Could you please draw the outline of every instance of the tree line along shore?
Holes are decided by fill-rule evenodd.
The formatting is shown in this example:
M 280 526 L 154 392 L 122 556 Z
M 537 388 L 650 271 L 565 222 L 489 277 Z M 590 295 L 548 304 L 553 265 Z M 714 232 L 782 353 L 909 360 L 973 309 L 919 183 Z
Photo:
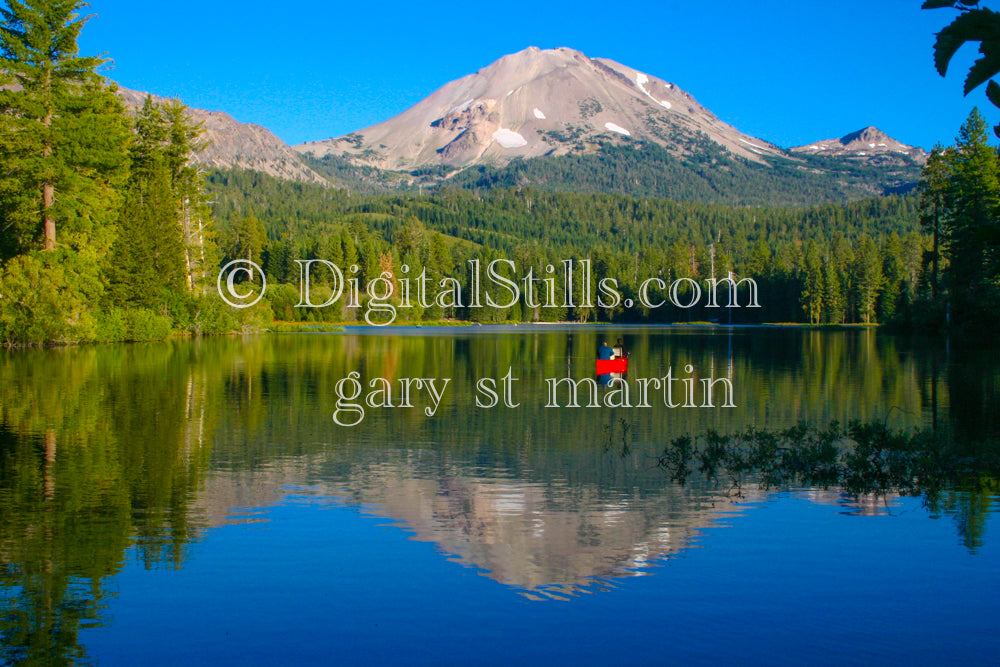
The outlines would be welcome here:
M 901 331 L 987 334 L 995 331 L 998 311 L 1000 167 L 980 113 L 973 111 L 953 146 L 934 149 L 915 193 L 808 207 L 750 207 L 633 197 L 621 194 L 555 192 L 516 186 L 483 190 L 442 187 L 427 195 L 395 192 L 376 194 L 281 180 L 250 171 L 203 171 L 191 159 L 204 145 L 200 130 L 177 101 L 127 110 L 101 71 L 104 60 L 78 55 L 77 39 L 87 20 L 76 15 L 81 3 L 9 3 L 0 26 L 0 337 L 2 345 L 140 340 L 258 330 L 295 323 L 363 323 L 364 306 L 379 296 L 360 292 L 357 307 L 301 308 L 300 261 L 319 258 L 352 270 L 362 286 L 384 276 L 397 289 L 406 269 L 418 267 L 434 285 L 450 279 L 469 292 L 469 263 L 511 262 L 563 292 L 577 290 L 558 272 L 548 277 L 546 268 L 568 262 L 588 261 L 595 281 L 614 280 L 622 298 L 616 305 L 566 300 L 561 307 L 539 307 L 523 295 L 507 300 L 501 284 L 485 288 L 504 307 L 478 308 L 437 300 L 403 310 L 400 322 L 421 323 L 461 320 L 482 323 L 556 322 L 889 324 Z M 700 283 L 727 278 L 752 278 L 760 294 L 760 309 L 660 309 L 643 306 L 640 294 L 644 281 Z M 231 308 L 217 291 L 218 268 L 235 259 L 258 264 L 269 283 L 266 295 L 252 308 Z M 320 274 L 311 286 L 315 299 L 325 299 L 338 286 Z

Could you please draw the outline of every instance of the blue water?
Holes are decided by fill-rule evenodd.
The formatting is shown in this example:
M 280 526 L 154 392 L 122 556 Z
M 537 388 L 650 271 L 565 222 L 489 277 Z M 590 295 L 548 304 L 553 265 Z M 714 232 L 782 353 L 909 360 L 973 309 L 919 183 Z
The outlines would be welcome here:
M 519 329 L 515 331 L 404 331 L 175 341 L 169 344 L 38 350 L 0 354 L 0 664 L 68 664 L 71 658 L 103 665 L 649 665 L 988 665 L 996 664 L 1000 649 L 1000 551 L 996 512 L 1000 509 L 1000 354 L 920 347 L 870 331 L 628 329 L 623 333 L 639 378 L 692 364 L 704 375 L 732 378 L 738 409 L 546 409 L 545 378 L 590 376 L 600 331 L 586 328 Z M 355 429 L 333 423 L 337 381 L 356 371 L 364 378 L 448 377 L 453 383 L 434 417 L 417 408 L 373 409 Z M 896 444 L 838 436 L 833 478 L 801 474 L 823 460 L 821 449 L 798 460 L 775 450 L 756 458 L 749 438 L 705 466 L 714 432 L 779 434 L 801 422 L 812 430 L 780 442 L 782 450 L 804 452 L 832 420 L 889 426 Z M 512 368 L 519 378 L 516 408 L 479 409 L 474 402 L 477 378 L 502 378 Z M 656 462 L 686 436 L 692 437 L 684 481 Z
M 959 544 L 949 518 L 932 520 L 918 499 L 897 499 L 883 516 L 857 516 L 838 505 L 817 504 L 789 491 L 760 502 L 727 507 L 718 524 L 705 528 L 694 547 L 588 591 L 537 602 L 442 553 L 433 543 L 413 540 L 406 528 L 341 503 L 293 496 L 259 516 L 267 522 L 215 527 L 194 547 L 182 570 L 147 570 L 133 562 L 111 584 L 116 593 L 108 608 L 115 630 L 87 630 L 80 638 L 102 665 L 133 664 L 140 655 L 145 664 L 541 664 L 561 660 L 576 664 L 937 664 L 994 664 L 1000 649 L 996 601 L 1000 588 L 1000 551 L 989 541 L 974 553 Z M 995 536 L 995 514 L 990 514 L 986 535 Z

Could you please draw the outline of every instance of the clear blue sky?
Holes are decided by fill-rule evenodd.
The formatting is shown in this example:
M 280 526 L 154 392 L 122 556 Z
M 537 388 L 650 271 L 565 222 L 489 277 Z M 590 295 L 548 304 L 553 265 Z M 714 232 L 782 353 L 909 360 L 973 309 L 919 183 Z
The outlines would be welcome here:
M 962 81 L 976 51 L 966 45 L 943 80 L 932 68 L 933 35 L 955 16 L 954 10 L 920 10 L 921 0 L 854 1 L 776 0 L 705 2 L 663 0 L 656 2 L 423 3 L 419 2 L 219 2 L 180 0 L 165 4 L 120 0 L 93 0 L 88 11 L 95 14 L 80 40 L 83 54 L 105 53 L 115 61 L 109 75 L 126 87 L 180 98 L 189 106 L 226 111 L 241 121 L 262 124 L 290 144 L 338 136 L 396 115 L 449 81 L 478 70 L 502 56 L 530 46 L 575 48 L 593 57 L 607 57 L 679 85 L 725 121 L 750 134 L 786 147 L 839 136 L 873 124 L 900 141 L 929 148 L 936 142 L 950 143 L 972 107 L 978 105 L 990 123 L 1000 122 L 1000 111 L 991 107 L 980 89 L 963 98 Z

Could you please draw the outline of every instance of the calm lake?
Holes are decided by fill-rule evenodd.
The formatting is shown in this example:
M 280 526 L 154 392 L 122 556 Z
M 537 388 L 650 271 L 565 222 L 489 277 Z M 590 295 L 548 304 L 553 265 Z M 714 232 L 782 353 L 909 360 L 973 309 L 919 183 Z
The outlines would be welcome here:
M 134 665 L 525 664 L 995 664 L 1000 651 L 1000 481 L 1000 357 L 995 350 L 958 350 L 942 342 L 917 344 L 871 330 L 822 331 L 776 328 L 608 328 L 523 326 L 508 328 L 354 330 L 0 353 L 0 663 Z M 597 345 L 622 337 L 631 355 L 625 389 L 594 372 Z M 871 437 L 843 438 L 842 428 L 856 420 Z M 572 407 L 563 377 L 581 382 L 577 408 Z

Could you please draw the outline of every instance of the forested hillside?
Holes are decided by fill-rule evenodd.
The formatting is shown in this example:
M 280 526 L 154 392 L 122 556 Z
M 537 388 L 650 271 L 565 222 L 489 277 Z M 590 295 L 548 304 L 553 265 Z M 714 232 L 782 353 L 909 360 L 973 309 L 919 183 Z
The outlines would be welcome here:
M 0 13 L 0 285 L 0 341 L 7 344 L 158 339 L 177 329 L 224 332 L 240 327 L 249 315 L 228 312 L 207 291 L 215 272 L 214 225 L 204 199 L 201 176 L 189 165 L 192 152 L 199 150 L 199 127 L 190 124 L 180 103 L 146 104 L 138 114 L 127 113 L 110 82 L 97 71 L 107 61 L 78 55 L 77 40 L 87 19 L 80 17 L 81 2 L 10 2 Z
M 362 165 L 332 154 L 319 159 L 304 155 L 307 164 L 330 179 L 335 186 L 363 193 L 422 193 L 437 189 L 460 188 L 483 192 L 496 188 L 529 187 L 555 192 L 592 193 L 617 193 L 626 195 L 738 206 L 802 207 L 827 203 L 844 203 L 872 197 L 912 192 L 920 176 L 921 164 L 904 154 L 884 163 L 811 154 L 783 157 L 771 156 L 770 164 L 758 163 L 735 157 L 705 138 L 693 143 L 690 152 L 682 158 L 655 144 L 634 142 L 628 145 L 605 143 L 588 152 L 518 159 L 503 167 L 480 165 L 458 170 L 445 166 L 426 167 L 408 172 L 393 172 Z
M 596 278 L 615 278 L 624 296 L 633 297 L 644 280 L 655 277 L 665 280 L 723 278 L 731 271 L 759 282 L 762 309 L 734 314 L 735 322 L 810 321 L 815 323 L 874 322 L 894 316 L 916 297 L 927 241 L 919 233 L 916 198 L 892 196 L 839 205 L 798 208 L 743 208 L 606 194 L 551 193 L 531 188 L 494 189 L 481 193 L 449 188 L 430 195 L 363 195 L 286 182 L 247 172 L 218 172 L 207 179 L 216 219 L 231 235 L 258 239 L 249 253 L 260 256 L 269 278 L 279 283 L 298 283 L 297 259 L 324 258 L 344 268 L 357 263 L 362 285 L 386 271 L 398 279 L 401 265 L 425 267 L 437 279 L 450 275 L 469 288 L 469 260 L 511 259 L 522 273 L 532 268 L 535 276 L 567 259 L 591 259 Z M 701 308 L 659 311 L 592 308 L 532 309 L 521 303 L 505 309 L 436 308 L 415 317 L 455 317 L 496 321 L 544 319 L 684 321 L 731 317 Z M 291 308 L 287 301 L 297 295 L 290 292 L 275 312 L 289 318 L 350 319 L 358 314 L 338 307 L 319 312 Z M 245 256 L 248 249 L 233 247 L 230 256 Z
M 0 32 L 0 290 L 0 341 L 7 344 L 158 339 L 179 332 L 196 334 L 258 329 L 278 320 L 360 321 L 374 303 L 395 322 L 440 320 L 523 321 L 892 323 L 921 330 L 944 327 L 953 302 L 956 321 L 985 332 L 997 311 L 996 210 L 1000 195 L 996 152 L 986 144 L 983 119 L 971 116 L 954 148 L 937 151 L 923 173 L 919 196 L 891 194 L 896 186 L 860 164 L 816 157 L 783 166 L 750 165 L 707 149 L 685 164 L 664 151 L 617 146 L 589 155 L 514 162 L 503 171 L 466 170 L 436 189 L 385 193 L 382 173 L 326 161 L 326 168 L 341 170 L 340 187 L 291 182 L 249 171 L 198 172 L 190 158 L 203 147 L 200 127 L 191 122 L 180 102 L 147 103 L 134 113 L 126 110 L 98 70 L 104 61 L 77 55 L 76 40 L 85 23 L 75 12 L 82 3 L 7 3 Z M 269 279 L 265 298 L 251 309 L 226 306 L 216 289 L 219 266 L 236 259 L 258 263 Z M 751 303 L 750 279 L 755 280 L 760 308 L 712 308 L 696 296 L 710 280 L 730 277 L 741 282 L 740 305 Z M 323 259 L 340 268 L 356 293 L 331 301 L 337 277 L 321 268 L 312 276 L 310 301 L 325 308 L 300 307 L 300 260 Z M 883 195 L 842 203 L 802 206 L 833 193 L 839 200 L 867 192 Z M 426 299 L 405 293 L 419 284 L 436 292 Z M 599 285 L 609 285 L 616 298 L 594 299 Z M 450 175 L 444 168 L 422 174 L 431 180 Z M 483 279 L 495 259 L 499 276 Z M 655 306 L 645 297 L 652 286 L 659 300 Z M 498 307 L 477 307 L 481 297 Z
M 854 163 L 848 159 L 806 155 L 793 159 L 772 158 L 773 165 L 757 163 L 734 157 L 705 139 L 695 152 L 682 159 L 653 143 L 636 146 L 605 145 L 597 152 L 519 160 L 501 168 L 483 166 L 470 168 L 455 175 L 448 181 L 450 185 L 480 190 L 496 187 L 532 186 L 554 191 L 575 192 L 613 192 L 642 197 L 652 197 L 740 206 L 805 206 L 826 203 L 843 203 L 868 197 L 909 192 L 916 185 L 921 166 L 908 158 L 901 158 L 902 166 L 875 166 Z

